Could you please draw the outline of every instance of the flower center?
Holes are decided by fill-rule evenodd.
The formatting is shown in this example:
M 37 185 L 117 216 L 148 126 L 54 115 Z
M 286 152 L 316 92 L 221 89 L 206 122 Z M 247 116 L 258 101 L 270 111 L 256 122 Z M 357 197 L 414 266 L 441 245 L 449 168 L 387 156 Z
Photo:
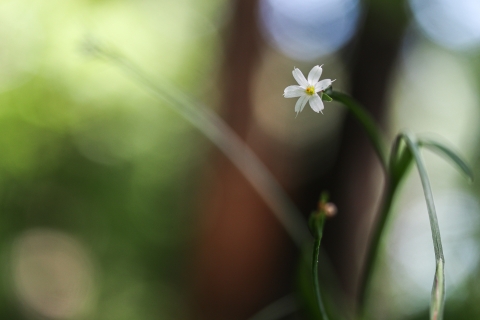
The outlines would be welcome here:
M 315 94 L 315 90 L 314 86 L 308 86 L 305 91 L 308 95 L 312 95 Z

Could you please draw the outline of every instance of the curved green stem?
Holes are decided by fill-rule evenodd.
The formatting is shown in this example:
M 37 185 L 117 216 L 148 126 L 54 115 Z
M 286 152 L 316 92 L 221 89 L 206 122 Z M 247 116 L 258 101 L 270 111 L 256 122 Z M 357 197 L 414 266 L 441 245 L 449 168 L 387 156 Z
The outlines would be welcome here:
M 374 148 L 385 171 L 388 169 L 387 162 L 386 149 L 383 136 L 374 120 L 365 110 L 361 105 L 348 95 L 335 91 L 331 90 L 326 93 L 334 100 L 341 103 L 347 107 L 348 109 L 361 125 L 366 132 L 367 135 Z

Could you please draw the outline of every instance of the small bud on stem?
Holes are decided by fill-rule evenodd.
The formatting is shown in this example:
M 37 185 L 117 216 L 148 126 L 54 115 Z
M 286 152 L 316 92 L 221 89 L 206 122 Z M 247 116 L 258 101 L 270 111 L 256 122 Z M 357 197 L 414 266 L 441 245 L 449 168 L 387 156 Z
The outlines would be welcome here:
M 326 217 L 326 218 L 330 218 L 334 217 L 337 213 L 337 208 L 335 204 L 331 202 L 325 202 L 321 200 L 318 204 L 318 209 L 319 213 L 324 213 Z
M 335 216 L 337 213 L 337 209 L 336 205 L 330 202 L 323 204 L 323 210 L 327 218 L 331 218 Z

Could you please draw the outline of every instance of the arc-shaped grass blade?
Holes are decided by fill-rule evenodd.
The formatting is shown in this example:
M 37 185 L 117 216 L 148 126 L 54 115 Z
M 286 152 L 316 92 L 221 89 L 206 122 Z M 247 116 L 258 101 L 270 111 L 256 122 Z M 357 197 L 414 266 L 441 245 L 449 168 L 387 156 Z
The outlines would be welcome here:
M 419 138 L 418 142 L 420 146 L 425 147 L 436 153 L 441 155 L 452 161 L 463 174 L 468 178 L 470 182 L 473 182 L 474 178 L 473 172 L 463 159 L 455 152 L 443 143 L 429 139 Z

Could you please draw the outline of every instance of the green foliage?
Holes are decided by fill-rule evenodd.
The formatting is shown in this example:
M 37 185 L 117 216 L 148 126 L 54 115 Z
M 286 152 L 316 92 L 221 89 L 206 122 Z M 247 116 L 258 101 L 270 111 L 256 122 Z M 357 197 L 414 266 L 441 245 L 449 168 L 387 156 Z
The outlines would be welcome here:
M 431 150 L 452 161 L 460 171 L 463 174 L 468 178 L 470 182 L 473 182 L 474 178 L 473 172 L 470 168 L 466 163 L 466 162 L 459 157 L 456 152 L 452 151 L 449 147 L 444 144 L 440 142 L 425 138 L 418 137 L 418 142 L 419 146 L 424 147 Z
M 436 264 L 436 268 L 434 282 L 432 289 L 431 305 L 430 318 L 433 320 L 439 320 L 443 319 L 443 314 L 445 299 L 445 280 L 444 269 L 443 267 L 445 262 L 440 234 L 440 230 L 436 213 L 434 201 L 426 168 L 420 153 L 419 146 L 416 137 L 410 134 L 401 134 L 413 156 L 417 166 L 423 188 L 429 216 L 435 254 Z
M 432 192 L 426 168 L 420 152 L 420 147 L 425 147 L 449 159 L 469 180 L 473 182 L 473 173 L 466 163 L 453 150 L 441 143 L 427 138 L 418 138 L 414 135 L 409 133 L 402 133 L 397 136 L 393 144 L 389 161 L 387 165 L 383 144 L 383 139 L 373 119 L 349 96 L 330 90 L 329 95 L 338 101 L 344 104 L 365 130 L 379 158 L 384 166 L 387 177 L 387 184 L 385 188 L 384 199 L 380 212 L 378 223 L 374 230 L 372 243 L 368 254 L 361 286 L 360 301 L 362 305 L 361 312 L 365 311 L 365 298 L 376 262 L 383 232 L 389 217 L 391 207 L 400 183 L 406 175 L 411 162 L 415 162 L 420 176 L 428 211 L 435 255 L 436 268 L 432 290 L 430 309 L 430 319 L 435 320 L 442 320 L 445 301 L 445 283 L 444 266 L 445 262 L 442 245 L 439 226 Z
M 321 94 L 321 98 L 323 101 L 330 102 L 334 100 L 327 94 L 323 92 Z

